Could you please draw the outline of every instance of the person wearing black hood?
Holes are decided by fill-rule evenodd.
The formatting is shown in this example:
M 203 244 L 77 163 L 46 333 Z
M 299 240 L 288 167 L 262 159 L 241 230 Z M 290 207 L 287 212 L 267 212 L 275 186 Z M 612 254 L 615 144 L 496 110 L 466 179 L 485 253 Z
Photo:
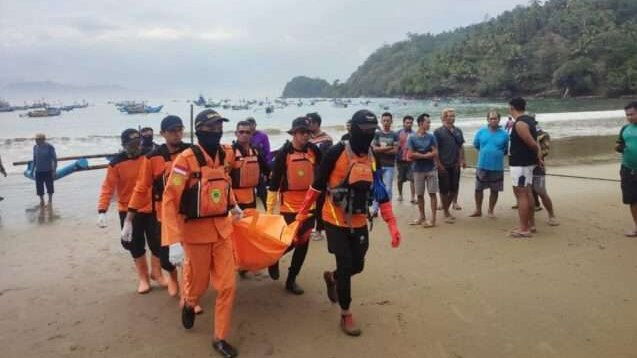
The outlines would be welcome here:
M 328 299 L 333 302 L 338 302 L 341 308 L 341 329 L 349 336 L 360 336 L 361 331 L 354 321 L 350 310 L 351 298 L 351 277 L 363 271 L 365 255 L 369 246 L 367 221 L 372 198 L 372 192 L 380 183 L 375 182 L 374 173 L 379 166 L 371 148 L 378 122 L 377 117 L 369 110 L 360 110 L 352 116 L 349 143 L 340 142 L 329 149 L 322 161 L 316 177 L 306 195 L 302 205 L 295 219 L 302 223 L 308 219 L 310 210 L 321 193 L 325 191 L 327 195 L 321 215 L 324 222 L 329 252 L 336 256 L 336 270 L 324 272 Z M 374 195 L 379 204 L 381 215 L 388 225 L 390 233 L 392 247 L 398 247 L 400 243 L 400 234 L 387 193 L 382 197 Z
M 228 171 L 234 164 L 234 155 L 231 147 L 219 144 L 223 131 L 223 122 L 229 121 L 212 110 L 207 109 L 198 114 L 195 120 L 195 126 L 198 143 L 183 151 L 175 158 L 165 186 L 162 201 L 162 219 L 161 224 L 162 244 L 169 245 L 169 261 L 176 266 L 183 264 L 184 282 L 184 304 L 181 317 L 184 328 L 189 329 L 193 327 L 195 320 L 195 307 L 211 283 L 217 292 L 215 304 L 213 348 L 224 357 L 235 357 L 239 352 L 225 340 L 230 330 L 231 315 L 235 294 L 235 264 L 231 237 L 233 229 L 232 220 L 239 220 L 243 213 L 236 203 Z
M 154 142 L 154 132 L 153 128 L 149 127 L 144 127 L 140 129 L 141 139 L 141 144 L 142 154 L 147 154 L 154 150 L 160 146 Z

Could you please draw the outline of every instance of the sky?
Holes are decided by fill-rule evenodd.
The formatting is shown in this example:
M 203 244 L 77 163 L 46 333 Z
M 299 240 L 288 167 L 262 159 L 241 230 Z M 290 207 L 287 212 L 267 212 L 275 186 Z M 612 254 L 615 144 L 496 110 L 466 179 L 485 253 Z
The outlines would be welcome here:
M 51 81 L 76 85 L 119 85 L 131 89 L 162 93 L 192 92 L 193 96 L 201 92 L 209 96 L 279 96 L 287 80 L 299 75 L 344 81 L 373 51 L 381 46 L 405 39 L 407 33 L 436 33 L 476 23 L 529 1 L 509 0 L 394 0 L 390 1 L 338 0 L 309 1 L 299 0 L 229 0 L 137 1 L 69 0 L 0 0 L 0 83 L 23 81 Z

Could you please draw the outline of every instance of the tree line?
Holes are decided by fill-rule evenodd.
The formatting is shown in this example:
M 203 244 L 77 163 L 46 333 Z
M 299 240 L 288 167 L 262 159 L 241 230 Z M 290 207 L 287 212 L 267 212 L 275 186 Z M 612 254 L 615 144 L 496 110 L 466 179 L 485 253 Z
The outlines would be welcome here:
M 407 34 L 407 39 L 378 49 L 343 83 L 336 81 L 331 84 L 324 80 L 297 76 L 285 86 L 284 97 L 319 97 L 404 96 L 414 97 L 449 96 L 505 97 L 519 94 L 558 97 L 589 95 L 614 96 L 637 94 L 637 0 L 549 0 L 544 2 L 533 0 L 526 6 L 520 6 L 481 23 L 438 34 Z

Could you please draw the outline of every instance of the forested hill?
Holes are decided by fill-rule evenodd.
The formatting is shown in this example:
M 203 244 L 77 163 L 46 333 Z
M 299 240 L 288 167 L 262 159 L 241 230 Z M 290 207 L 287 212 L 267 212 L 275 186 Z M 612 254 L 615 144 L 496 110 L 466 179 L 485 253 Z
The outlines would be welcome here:
M 334 96 L 438 96 L 457 95 L 480 96 L 509 96 L 513 94 L 527 94 L 557 96 L 591 95 L 614 96 L 637 93 L 637 0 L 551 0 L 543 2 L 536 0 L 507 12 L 485 22 L 436 35 L 428 34 L 408 34 L 407 40 L 379 48 L 343 83 L 323 88 L 324 94 Z

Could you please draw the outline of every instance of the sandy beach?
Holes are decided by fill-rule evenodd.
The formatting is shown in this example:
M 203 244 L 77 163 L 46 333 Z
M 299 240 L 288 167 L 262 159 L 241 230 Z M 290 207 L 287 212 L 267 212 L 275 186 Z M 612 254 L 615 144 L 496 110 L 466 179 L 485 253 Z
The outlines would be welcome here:
M 353 309 L 364 333 L 360 338 L 348 338 L 338 329 L 338 306 L 328 303 L 321 272 L 334 266 L 333 257 L 327 253 L 325 241 L 312 242 L 309 254 L 298 281 L 307 292 L 299 298 L 285 293 L 282 282 L 271 281 L 266 273 L 238 280 L 238 291 L 230 343 L 236 343 L 242 357 L 631 357 L 637 356 L 637 267 L 637 241 L 621 235 L 630 224 L 629 213 L 620 202 L 619 182 L 550 177 L 547 185 L 562 224 L 556 228 L 546 225 L 546 211 L 538 212 L 538 234 L 530 239 L 511 239 L 506 232 L 515 226 L 517 219 L 510 188 L 504 192 L 496 209 L 497 219 L 467 217 L 473 206 L 473 172 L 466 170 L 461 182 L 461 206 L 456 225 L 440 223 L 435 229 L 425 229 L 406 225 L 417 215 L 415 205 L 394 202 L 404 239 L 400 248 L 391 250 L 385 225 L 378 221 L 374 230 L 364 272 L 353 279 Z M 53 213 L 36 214 L 10 209 L 11 195 L 24 195 L 32 190 L 31 185 L 18 185 L 2 204 L 0 295 L 0 341 L 4 357 L 182 357 L 217 355 L 210 347 L 213 294 L 209 292 L 202 301 L 205 311 L 190 332 L 181 327 L 177 300 L 169 297 L 161 287 L 144 296 L 135 293 L 136 284 L 130 256 L 120 248 L 115 212 L 109 212 L 109 226 L 105 231 L 94 226 L 94 199 L 65 203 L 63 198 L 75 190 L 86 198 L 93 198 L 102 173 L 81 173 L 72 181 L 60 183 Z M 618 179 L 617 163 L 555 167 L 550 172 Z M 27 216 L 28 225 L 13 225 Z M 282 270 L 290 263 L 287 255 L 282 262 Z M 24 179 L 11 177 L 7 183 Z

